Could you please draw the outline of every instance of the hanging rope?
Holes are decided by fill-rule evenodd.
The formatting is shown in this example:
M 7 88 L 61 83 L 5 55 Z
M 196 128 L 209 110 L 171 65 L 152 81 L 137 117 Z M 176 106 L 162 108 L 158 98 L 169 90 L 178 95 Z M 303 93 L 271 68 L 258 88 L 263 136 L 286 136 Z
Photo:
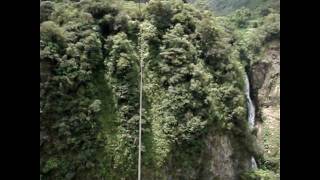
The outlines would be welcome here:
M 139 53 L 140 65 L 140 97 L 139 118 L 139 145 L 138 166 L 138 180 L 141 180 L 141 142 L 141 134 L 142 114 L 142 97 L 143 79 L 143 62 L 141 54 L 142 53 L 141 46 L 141 37 L 139 37 L 138 40 Z M 139 17 L 141 17 L 141 0 L 139 0 Z M 141 20 L 140 18 L 139 20 Z

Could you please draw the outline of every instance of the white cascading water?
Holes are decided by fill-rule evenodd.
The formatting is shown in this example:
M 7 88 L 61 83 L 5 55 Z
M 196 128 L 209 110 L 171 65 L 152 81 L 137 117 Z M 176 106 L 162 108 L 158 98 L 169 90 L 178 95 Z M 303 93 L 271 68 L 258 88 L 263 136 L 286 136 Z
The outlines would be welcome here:
M 248 119 L 249 127 L 251 130 L 254 126 L 255 120 L 255 108 L 253 103 L 252 102 L 250 95 L 250 85 L 249 80 L 247 75 L 245 75 L 245 92 L 247 100 L 248 108 Z M 251 159 L 251 165 L 252 169 L 256 169 L 257 167 L 256 161 L 255 160 L 253 156 Z

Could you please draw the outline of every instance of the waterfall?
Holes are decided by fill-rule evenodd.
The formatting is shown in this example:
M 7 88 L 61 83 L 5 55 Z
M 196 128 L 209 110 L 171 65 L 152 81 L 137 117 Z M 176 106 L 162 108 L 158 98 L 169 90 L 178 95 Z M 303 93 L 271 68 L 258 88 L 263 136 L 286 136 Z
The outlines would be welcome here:
M 245 75 L 245 92 L 247 100 L 248 108 L 248 119 L 249 127 L 251 130 L 254 126 L 255 120 L 255 108 L 253 103 L 252 102 L 250 95 L 250 85 L 249 80 L 247 75 Z M 251 157 L 251 167 L 252 169 L 256 169 L 257 167 L 256 161 L 255 161 L 254 157 Z
M 247 100 L 248 108 L 248 121 L 250 129 L 252 129 L 254 127 L 255 119 L 255 108 L 252 102 L 250 95 L 250 85 L 249 80 L 247 74 L 245 77 L 245 92 Z

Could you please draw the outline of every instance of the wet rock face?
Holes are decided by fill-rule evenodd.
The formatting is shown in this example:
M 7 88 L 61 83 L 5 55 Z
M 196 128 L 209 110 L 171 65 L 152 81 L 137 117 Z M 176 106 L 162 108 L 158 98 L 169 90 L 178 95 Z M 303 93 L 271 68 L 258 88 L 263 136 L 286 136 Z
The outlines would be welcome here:
M 252 87 L 255 91 L 259 90 L 262 86 L 265 80 L 266 76 L 266 74 L 269 69 L 270 68 L 268 63 L 262 62 L 260 63 L 258 63 L 252 66 L 252 69 L 254 76 L 252 76 L 252 83 Z
M 257 116 L 256 123 L 258 144 L 263 151 L 264 160 L 265 159 L 272 163 L 277 167 L 279 167 L 280 159 L 280 42 L 274 42 L 271 47 L 268 47 L 262 57 L 255 63 L 251 67 L 251 81 L 255 104 L 257 108 Z M 276 168 L 275 172 L 280 170 Z
M 170 158 L 168 164 L 164 167 L 162 172 L 158 172 L 156 175 L 154 171 L 149 171 L 145 169 L 143 177 L 149 177 L 146 179 L 155 180 L 165 179 L 168 180 L 231 180 L 239 180 L 239 174 L 243 171 L 249 169 L 250 165 L 250 156 L 245 153 L 239 152 L 239 149 L 235 149 L 234 144 L 236 140 L 232 140 L 232 138 L 225 134 L 219 134 L 209 133 L 204 139 L 204 144 L 203 148 L 201 152 L 197 158 L 197 162 L 191 167 L 187 169 L 177 166 L 176 161 Z
M 206 152 L 205 152 L 203 157 L 203 161 L 207 161 L 207 165 L 204 165 L 204 170 L 203 170 L 201 179 L 206 180 L 212 180 L 216 179 L 223 180 L 231 180 L 235 179 L 235 175 L 234 164 L 232 158 L 233 151 L 232 146 L 230 140 L 227 136 L 210 136 L 206 141 Z
M 238 139 L 233 138 L 225 134 L 215 135 L 212 134 L 207 137 L 205 141 L 206 147 L 203 152 L 200 158 L 202 170 L 197 173 L 199 174 L 197 180 L 238 180 L 241 173 L 251 168 L 251 154 L 246 152 L 241 148 L 242 144 L 238 142 L 237 143 Z

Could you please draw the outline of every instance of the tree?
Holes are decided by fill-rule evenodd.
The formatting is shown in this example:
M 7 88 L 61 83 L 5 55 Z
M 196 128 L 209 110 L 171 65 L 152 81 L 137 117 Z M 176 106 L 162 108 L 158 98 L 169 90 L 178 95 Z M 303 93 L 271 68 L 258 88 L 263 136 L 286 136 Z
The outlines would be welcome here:
M 235 23 L 238 28 L 244 28 L 248 25 L 248 21 L 251 17 L 251 14 L 249 9 L 245 8 L 241 8 L 237 10 L 232 14 L 230 19 Z
M 54 3 L 49 1 L 44 1 L 40 2 L 40 23 L 44 22 L 45 21 L 49 20 L 51 14 L 54 10 Z

